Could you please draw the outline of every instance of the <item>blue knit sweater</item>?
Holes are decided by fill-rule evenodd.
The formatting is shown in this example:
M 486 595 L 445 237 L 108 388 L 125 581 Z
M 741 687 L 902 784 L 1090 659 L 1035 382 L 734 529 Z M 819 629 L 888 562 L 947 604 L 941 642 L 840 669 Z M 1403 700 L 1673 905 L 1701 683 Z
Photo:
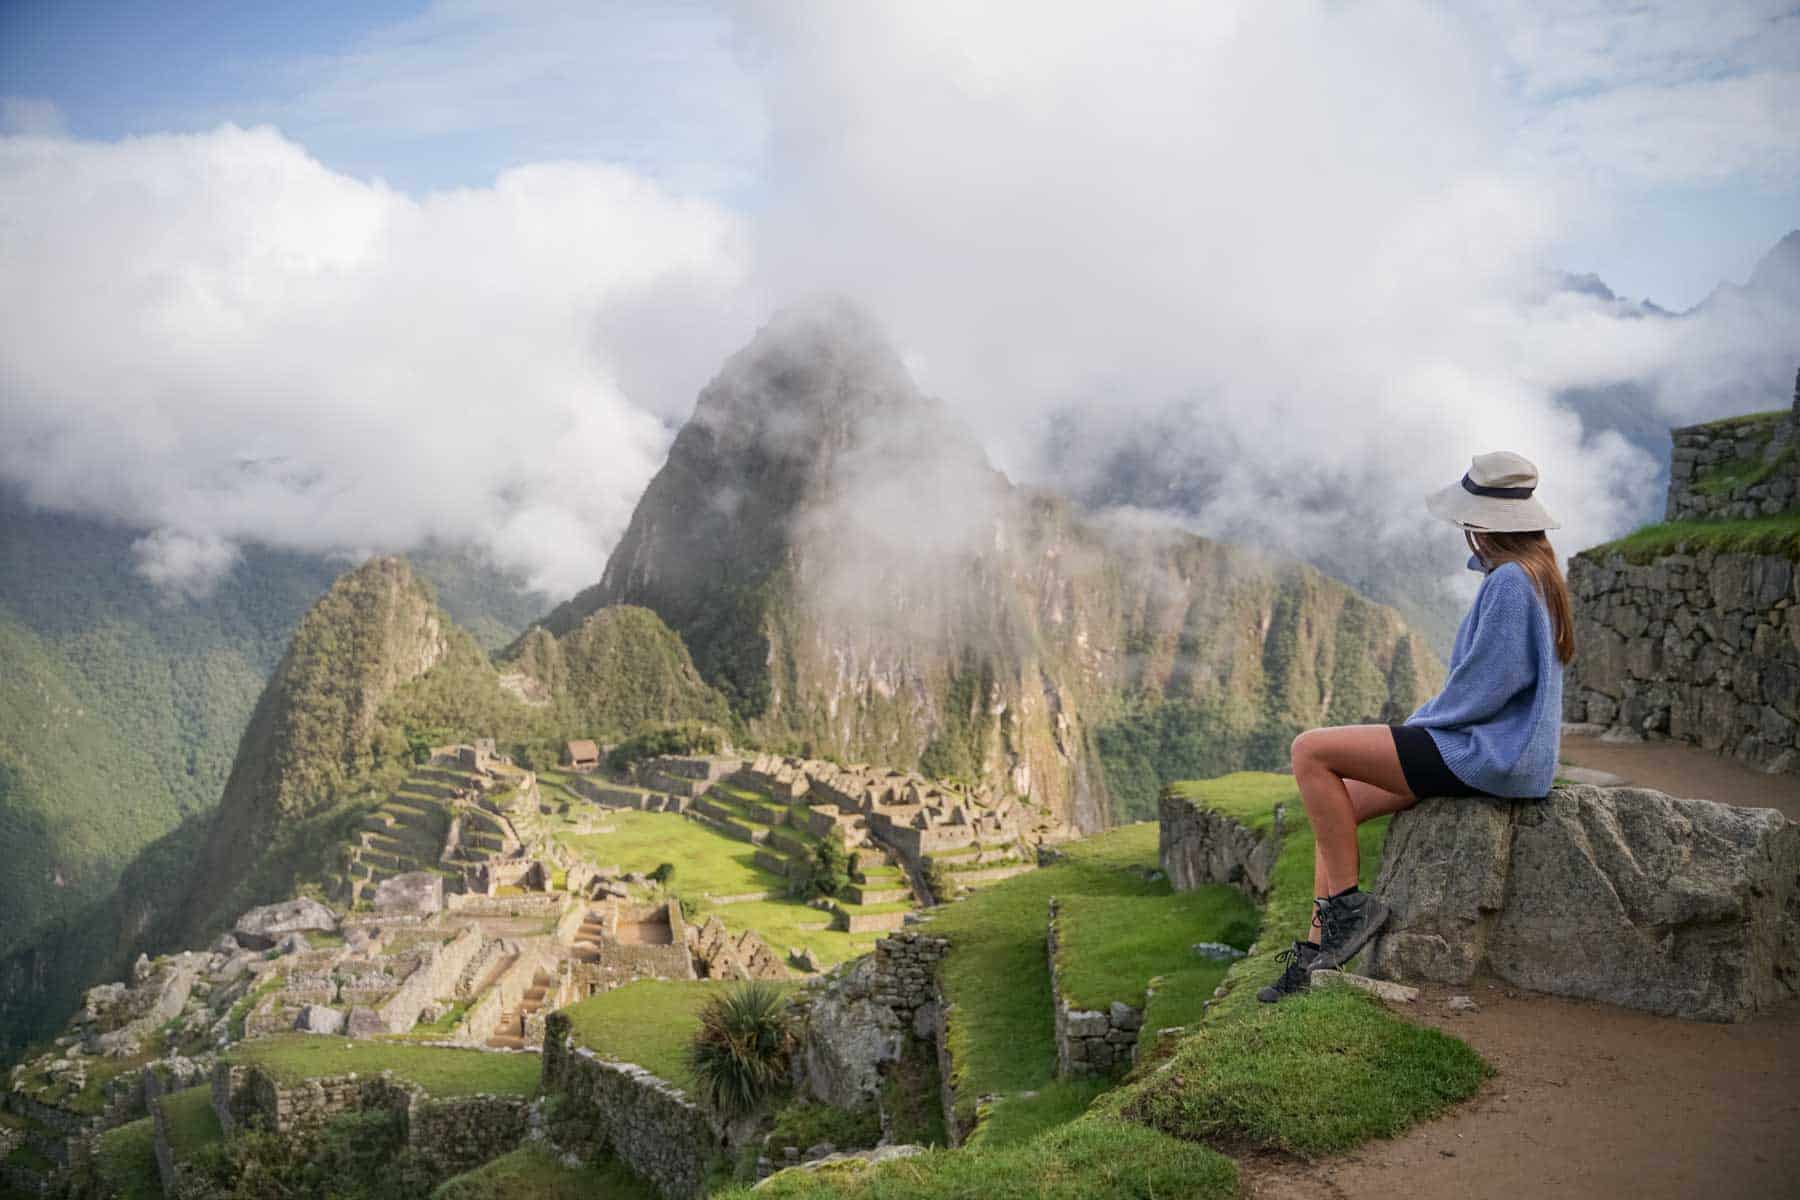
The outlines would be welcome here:
M 1562 664 L 1557 657 L 1548 610 L 1528 573 L 1517 562 L 1509 561 L 1487 572 L 1471 607 L 1460 624 L 1451 653 L 1448 678 L 1441 691 L 1418 708 L 1404 723 L 1426 728 L 1452 773 L 1469 785 L 1492 794 L 1509 797 L 1541 797 L 1548 793 L 1555 775 L 1561 730 Z M 1484 570 L 1481 560 L 1472 554 L 1469 567 Z

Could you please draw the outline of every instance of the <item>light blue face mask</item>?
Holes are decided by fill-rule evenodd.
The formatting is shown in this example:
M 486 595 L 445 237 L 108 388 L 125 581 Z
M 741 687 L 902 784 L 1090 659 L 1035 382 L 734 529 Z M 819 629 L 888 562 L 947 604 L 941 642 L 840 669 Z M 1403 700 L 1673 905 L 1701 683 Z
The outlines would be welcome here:
M 1470 546 L 1471 553 L 1466 565 L 1468 569 L 1486 574 L 1489 569 L 1485 561 L 1478 552 L 1474 551 L 1473 540 L 1465 530 L 1465 543 Z

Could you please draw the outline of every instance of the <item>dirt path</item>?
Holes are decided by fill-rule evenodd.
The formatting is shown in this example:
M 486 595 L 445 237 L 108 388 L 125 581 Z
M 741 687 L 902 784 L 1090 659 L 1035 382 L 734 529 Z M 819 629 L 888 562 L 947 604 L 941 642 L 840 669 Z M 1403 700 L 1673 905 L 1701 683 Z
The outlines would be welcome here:
M 1639 786 L 1652 787 L 1676 796 L 1704 798 L 1742 806 L 1775 807 L 1791 819 L 1800 820 L 1800 775 L 1770 775 L 1696 747 L 1668 741 L 1627 744 L 1606 743 L 1590 737 L 1563 736 L 1560 756 L 1569 763 L 1614 773 Z
M 1398 1195 L 1465 1200 L 1577 1197 L 1665 1200 L 1800 1197 L 1800 1029 L 1800 1000 L 1752 1023 L 1720 1025 L 1657 1017 L 1596 1003 L 1552 998 L 1482 982 L 1468 989 L 1429 988 L 1405 1015 L 1460 1036 L 1496 1067 L 1497 1075 L 1478 1096 L 1447 1115 L 1393 1140 L 1369 1144 L 1350 1156 L 1312 1165 L 1279 1162 L 1243 1163 L 1251 1200 L 1387 1200 Z M 1561 755 L 1569 763 L 1612 773 L 1671 794 L 1777 809 L 1800 820 L 1800 777 L 1768 775 L 1698 748 L 1670 742 L 1615 744 L 1565 735 Z M 1449 1012 L 1444 1001 L 1459 990 L 1476 998 L 1481 1010 L 1463 1017 Z
M 1800 1195 L 1800 1095 L 1792 1085 L 1800 1070 L 1800 1002 L 1752 1023 L 1722 1026 L 1651 1016 L 1605 1005 L 1529 995 L 1483 983 L 1469 990 L 1482 1007 L 1463 1017 L 1446 1010 L 1447 989 L 1430 989 L 1406 1014 L 1461 1037 L 1497 1068 L 1497 1075 L 1473 1100 L 1393 1141 L 1371 1143 L 1350 1156 L 1314 1165 L 1244 1163 L 1248 1194 L 1255 1200 L 1369 1200 L 1406 1195 L 1464 1200 L 1518 1200 L 1542 1197 L 1627 1197 L 1631 1200 L 1730 1200 Z

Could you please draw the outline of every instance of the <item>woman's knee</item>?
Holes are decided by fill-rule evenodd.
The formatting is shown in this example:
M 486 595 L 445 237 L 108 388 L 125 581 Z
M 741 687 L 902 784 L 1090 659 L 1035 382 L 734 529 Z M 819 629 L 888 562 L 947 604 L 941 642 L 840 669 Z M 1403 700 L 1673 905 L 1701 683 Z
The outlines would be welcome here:
M 1295 737 L 1290 748 L 1290 761 L 1297 774 L 1304 768 L 1313 768 L 1320 765 L 1324 729 L 1310 729 L 1302 732 Z

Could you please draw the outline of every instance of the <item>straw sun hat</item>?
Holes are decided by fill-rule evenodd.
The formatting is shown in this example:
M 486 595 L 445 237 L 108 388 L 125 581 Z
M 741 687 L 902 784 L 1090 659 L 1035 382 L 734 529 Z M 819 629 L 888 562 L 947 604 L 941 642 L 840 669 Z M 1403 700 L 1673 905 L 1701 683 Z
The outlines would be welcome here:
M 1537 531 L 1560 527 L 1533 495 L 1539 477 L 1535 465 L 1521 455 L 1506 450 L 1475 455 L 1468 471 L 1458 483 L 1427 495 L 1426 506 L 1431 513 L 1464 528 L 1479 531 Z

